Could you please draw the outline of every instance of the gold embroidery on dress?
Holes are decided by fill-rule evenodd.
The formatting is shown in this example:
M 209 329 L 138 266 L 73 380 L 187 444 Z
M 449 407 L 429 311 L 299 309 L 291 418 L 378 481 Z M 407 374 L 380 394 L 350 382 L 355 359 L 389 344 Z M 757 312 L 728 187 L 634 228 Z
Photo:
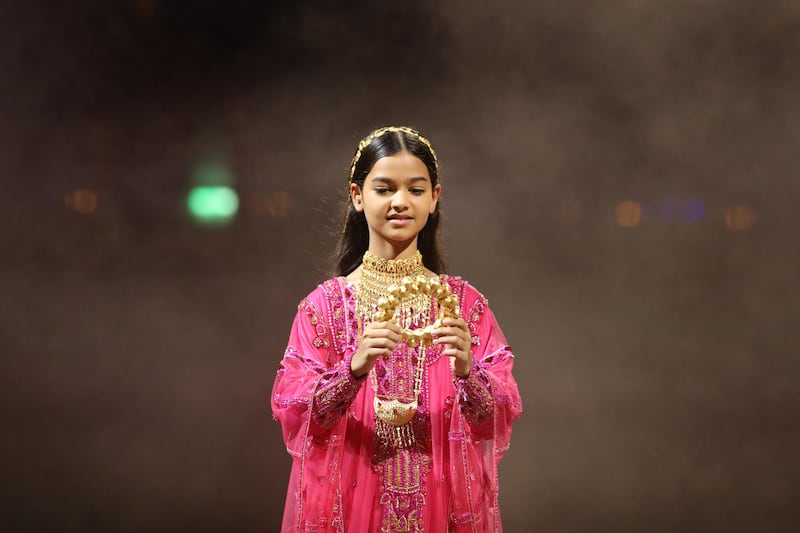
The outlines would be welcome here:
M 391 356 L 379 358 L 369 376 L 374 395 L 376 450 L 373 467 L 380 475 L 382 483 L 380 502 L 383 512 L 380 533 L 420 533 L 424 530 L 423 513 L 426 502 L 425 480 L 430 468 L 430 459 L 417 439 L 415 428 L 424 430 L 426 412 L 420 412 L 420 398 L 425 381 L 426 359 L 433 329 L 440 326 L 444 316 L 459 316 L 458 298 L 450 293 L 450 287 L 440 282 L 438 277 L 426 278 L 420 252 L 410 258 L 401 260 L 385 260 L 367 252 L 364 256 L 359 284 L 356 288 L 356 305 L 359 339 L 362 333 L 364 324 L 373 321 L 392 320 L 404 329 L 403 340 L 398 342 Z

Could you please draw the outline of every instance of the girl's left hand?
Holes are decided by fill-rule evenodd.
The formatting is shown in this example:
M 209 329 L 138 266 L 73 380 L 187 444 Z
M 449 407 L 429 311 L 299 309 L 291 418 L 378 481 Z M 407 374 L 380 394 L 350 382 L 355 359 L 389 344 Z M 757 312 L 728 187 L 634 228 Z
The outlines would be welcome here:
M 472 364 L 471 341 L 471 335 L 466 322 L 461 318 L 452 318 L 448 317 L 443 320 L 442 327 L 436 329 L 432 332 L 434 344 L 444 344 L 442 354 L 451 358 L 451 364 L 456 376 L 463 378 L 468 377 Z

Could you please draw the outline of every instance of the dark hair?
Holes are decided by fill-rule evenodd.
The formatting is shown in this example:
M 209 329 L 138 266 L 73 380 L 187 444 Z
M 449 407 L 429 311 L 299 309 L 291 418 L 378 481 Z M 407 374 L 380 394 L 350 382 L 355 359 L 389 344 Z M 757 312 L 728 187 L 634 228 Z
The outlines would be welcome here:
M 349 182 L 363 188 L 365 178 L 373 166 L 379 159 L 402 152 L 408 152 L 420 159 L 428 169 L 433 188 L 439 183 L 438 166 L 435 154 L 429 142 L 416 131 L 405 127 L 392 127 L 375 130 L 361 142 L 352 163 Z M 344 225 L 335 255 L 335 275 L 346 275 L 352 272 L 361 264 L 362 258 L 369 245 L 369 231 L 364 213 L 356 211 L 352 204 L 348 190 L 344 211 Z M 439 243 L 440 201 L 418 235 L 417 243 L 425 266 L 436 273 L 445 273 L 445 266 Z

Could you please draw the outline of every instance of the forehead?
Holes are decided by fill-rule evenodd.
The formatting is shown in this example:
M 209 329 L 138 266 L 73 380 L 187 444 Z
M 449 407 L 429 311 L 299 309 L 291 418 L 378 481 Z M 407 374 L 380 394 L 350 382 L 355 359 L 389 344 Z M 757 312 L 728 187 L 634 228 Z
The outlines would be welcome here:
M 421 159 L 408 152 L 401 152 L 393 155 L 382 157 L 375 162 L 367 176 L 367 179 L 379 177 L 392 179 L 423 178 L 430 180 L 428 169 Z

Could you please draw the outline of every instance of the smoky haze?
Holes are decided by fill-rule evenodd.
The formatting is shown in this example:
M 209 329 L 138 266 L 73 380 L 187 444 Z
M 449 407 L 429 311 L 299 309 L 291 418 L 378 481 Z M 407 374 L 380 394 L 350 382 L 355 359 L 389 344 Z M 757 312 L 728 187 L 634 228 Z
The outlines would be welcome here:
M 464 276 L 487 296 L 516 354 L 515 371 L 525 408 L 501 468 L 501 507 L 506 531 L 626 532 L 792 531 L 800 519 L 800 423 L 797 215 L 800 129 L 800 6 L 792 2 L 745 0 L 477 2 L 173 2 L 142 0 L 67 4 L 32 2 L 0 6 L 0 243 L 0 330 L 4 531 L 278 531 L 290 462 L 269 408 L 270 391 L 298 301 L 329 275 L 351 155 L 361 137 L 381 124 L 410 124 L 431 139 L 441 162 L 448 271 Z M 241 200 L 239 214 L 227 227 L 200 227 L 186 214 L 185 195 L 209 162 L 222 167 Z

